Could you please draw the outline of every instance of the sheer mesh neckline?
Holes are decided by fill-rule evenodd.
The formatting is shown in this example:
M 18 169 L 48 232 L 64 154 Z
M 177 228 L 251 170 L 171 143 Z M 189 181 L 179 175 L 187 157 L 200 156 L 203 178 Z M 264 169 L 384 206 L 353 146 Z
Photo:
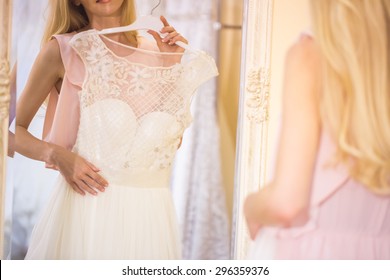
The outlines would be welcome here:
M 101 42 L 105 47 L 108 50 L 118 57 L 121 57 L 114 53 L 107 45 L 103 40 L 102 38 L 103 38 L 113 43 L 122 47 L 130 49 L 130 50 L 142 52 L 157 55 L 155 54 L 162 55 L 179 55 L 182 53 L 170 52 L 165 52 L 149 50 L 143 49 L 141 48 L 139 42 L 137 47 L 130 46 L 116 41 L 107 37 L 108 36 L 98 34 L 98 30 L 94 29 L 91 29 L 90 32 L 96 35 Z M 123 58 L 128 57 L 123 55 L 122 59 Z M 133 53 L 129 55 L 129 56 L 133 55 Z
M 149 65 L 140 61 L 133 61 L 133 58 L 137 58 L 137 50 L 139 55 L 146 55 L 151 58 L 155 58 L 158 57 L 162 59 L 164 57 L 168 58 L 177 56 L 178 57 L 182 57 L 187 54 L 196 54 L 196 51 L 187 52 L 187 49 L 182 53 L 163 52 L 150 50 L 128 46 L 106 37 L 98 34 L 98 30 L 94 29 L 89 29 L 89 30 L 77 33 L 72 37 L 69 43 L 74 48 L 75 42 L 88 38 L 94 42 L 98 45 L 100 50 L 108 53 L 116 60 L 125 62 L 127 65 L 131 65 L 145 67 L 151 69 L 155 69 L 168 70 L 173 69 L 177 67 L 183 63 L 183 61 L 176 62 L 168 66 L 156 65 Z M 105 43 L 101 36 L 114 44 L 124 48 L 135 51 L 128 55 L 120 55 L 116 53 Z M 85 59 L 82 55 L 81 57 L 86 65 Z M 138 45 L 141 46 L 141 44 Z

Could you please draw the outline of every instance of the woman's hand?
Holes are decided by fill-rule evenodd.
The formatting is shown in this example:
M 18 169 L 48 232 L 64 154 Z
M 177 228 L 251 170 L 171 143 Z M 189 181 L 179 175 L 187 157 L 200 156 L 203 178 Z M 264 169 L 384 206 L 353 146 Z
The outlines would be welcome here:
M 57 146 L 54 151 L 52 156 L 53 162 L 48 164 L 54 164 L 56 170 L 58 169 L 65 179 L 73 189 L 73 190 L 82 195 L 85 195 L 85 191 L 93 195 L 97 195 L 98 194 L 97 190 L 104 193 L 106 187 L 108 186 L 108 182 L 100 175 L 98 173 L 100 170 L 95 166 L 80 156 L 61 147 Z
M 256 221 L 254 213 L 256 204 L 258 201 L 257 197 L 258 193 L 251 193 L 246 199 L 244 205 L 244 213 L 246 220 L 249 232 L 250 237 L 253 241 L 261 227 L 261 224 L 257 221 Z
M 17 103 L 15 131 L 15 148 L 17 152 L 27 157 L 47 163 L 51 167 L 59 170 L 71 187 L 78 193 L 84 196 L 86 192 L 96 195 L 98 190 L 103 192 L 108 182 L 98 174 L 99 169 L 76 154 L 71 152 L 64 148 L 41 140 L 33 136 L 28 130 L 31 121 L 51 90 L 64 75 L 65 71 L 58 42 L 54 39 L 45 44 L 42 48 L 34 63 L 25 87 Z
M 150 30 L 147 32 L 152 35 L 156 41 L 159 48 L 161 52 L 179 53 L 183 53 L 184 49 L 176 44 L 176 42 L 180 41 L 186 43 L 184 44 L 188 44 L 188 41 L 170 25 L 164 16 L 161 16 L 160 18 L 164 25 L 164 26 L 160 32 L 166 36 L 162 39 L 159 34 L 156 31 Z

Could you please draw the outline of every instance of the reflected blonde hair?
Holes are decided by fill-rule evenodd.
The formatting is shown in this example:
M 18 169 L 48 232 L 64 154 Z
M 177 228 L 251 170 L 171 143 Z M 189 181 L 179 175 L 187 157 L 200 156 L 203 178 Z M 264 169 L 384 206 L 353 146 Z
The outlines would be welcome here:
M 49 0 L 49 14 L 42 42 L 45 43 L 52 39 L 52 35 L 68 33 L 79 30 L 88 26 L 89 22 L 87 15 L 82 5 L 76 6 L 73 0 Z M 128 25 L 135 21 L 136 17 L 136 10 L 134 0 L 124 0 L 122 7 L 122 14 L 121 25 Z M 130 40 L 136 40 L 137 33 L 136 31 L 126 32 L 126 37 Z
M 379 194 L 390 194 L 390 0 L 311 0 L 311 6 L 315 37 L 324 56 L 323 87 L 323 93 L 321 99 L 321 110 L 323 121 L 329 127 L 337 146 L 336 161 L 349 164 L 351 177 L 364 184 L 372 191 Z

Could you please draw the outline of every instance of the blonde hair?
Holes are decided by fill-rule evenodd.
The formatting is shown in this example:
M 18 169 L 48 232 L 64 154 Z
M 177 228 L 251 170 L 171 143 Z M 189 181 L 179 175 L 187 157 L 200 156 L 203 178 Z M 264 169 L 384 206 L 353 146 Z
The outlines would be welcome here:
M 89 25 L 89 21 L 86 13 L 82 5 L 76 6 L 73 2 L 73 0 L 50 0 L 49 5 L 50 13 L 47 19 L 47 23 L 42 42 L 45 43 L 52 39 L 52 35 L 68 33 L 79 30 Z M 122 14 L 121 25 L 128 25 L 135 21 L 136 17 L 136 12 L 134 0 L 124 0 L 122 7 Z M 132 31 L 125 34 L 128 39 L 136 39 L 137 33 L 136 31 Z
M 348 164 L 352 178 L 364 184 L 372 191 L 379 194 L 390 194 L 390 188 L 390 22 L 390 0 L 312 0 L 311 5 L 315 38 L 319 45 L 324 56 L 323 89 L 320 106 L 324 124 L 328 126 L 337 145 L 336 161 Z

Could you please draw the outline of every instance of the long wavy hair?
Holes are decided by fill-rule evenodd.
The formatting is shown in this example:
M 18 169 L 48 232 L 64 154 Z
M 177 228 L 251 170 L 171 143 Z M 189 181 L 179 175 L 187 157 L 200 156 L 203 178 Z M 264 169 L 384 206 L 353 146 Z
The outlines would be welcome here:
M 329 128 L 337 147 L 336 162 L 342 162 L 347 164 L 352 178 L 362 183 L 372 191 L 379 194 L 390 194 L 390 0 L 311 0 L 311 7 L 315 41 L 319 44 L 324 57 L 323 70 L 323 91 L 320 105 L 323 122 Z
M 68 33 L 79 30 L 88 26 L 89 22 L 87 15 L 82 5 L 76 6 L 72 0 L 49 0 L 49 15 L 47 18 L 47 23 L 42 41 L 42 43 L 46 43 L 51 39 L 53 35 Z M 122 7 L 122 14 L 121 25 L 128 25 L 135 21 L 136 17 L 136 10 L 134 0 L 124 0 Z M 126 36 L 129 40 L 136 39 L 137 33 L 136 31 L 126 32 Z

